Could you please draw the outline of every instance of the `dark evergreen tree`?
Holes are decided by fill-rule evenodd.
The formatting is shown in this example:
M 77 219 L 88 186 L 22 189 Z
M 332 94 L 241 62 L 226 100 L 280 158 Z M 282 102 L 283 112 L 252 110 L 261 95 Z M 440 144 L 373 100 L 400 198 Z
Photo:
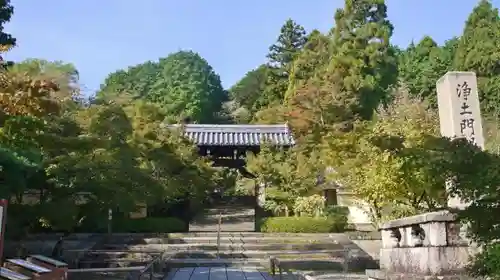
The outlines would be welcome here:
M 288 83 L 290 74 L 294 60 L 300 52 L 306 41 L 306 32 L 304 28 L 291 19 L 288 19 L 282 27 L 281 31 L 276 43 L 269 48 L 269 53 L 267 56 L 269 70 L 267 76 L 266 88 L 263 95 L 257 100 L 257 106 L 264 107 L 270 104 L 281 103 L 283 102 L 285 93 L 288 87 Z
M 387 18 L 387 7 L 384 0 L 346 0 L 344 9 L 338 9 L 335 15 L 335 21 L 336 25 L 333 32 L 334 42 L 334 53 L 326 79 L 334 82 L 338 101 L 348 107 L 354 118 L 365 119 L 370 119 L 374 110 L 383 102 L 388 99 L 388 88 L 396 82 L 397 76 L 397 61 L 394 48 L 389 44 L 393 31 L 393 26 Z
M 463 71 L 474 71 L 478 78 L 479 94 L 483 111 L 491 113 L 500 116 L 500 20 L 498 10 L 492 6 L 491 2 L 487 0 L 481 0 L 478 5 L 474 8 L 467 21 L 462 35 L 458 43 L 454 63 L 454 70 Z

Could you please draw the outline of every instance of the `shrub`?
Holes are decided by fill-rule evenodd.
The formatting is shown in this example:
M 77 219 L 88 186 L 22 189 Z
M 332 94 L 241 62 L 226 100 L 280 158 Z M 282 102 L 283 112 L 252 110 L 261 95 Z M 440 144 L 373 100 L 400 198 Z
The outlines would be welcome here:
M 347 217 L 349 215 L 350 211 L 349 212 L 349 207 L 345 206 L 331 205 L 325 208 L 325 213 L 324 211 L 325 216 L 343 216 Z
M 260 231 L 272 233 L 272 232 L 307 233 L 320 233 L 339 232 L 343 232 L 347 226 L 347 222 L 339 216 L 337 217 L 319 217 L 315 218 L 311 217 L 271 217 L 260 220 Z
M 500 279 L 500 243 L 493 243 L 485 246 L 483 251 L 476 255 L 473 260 L 468 266 L 468 270 L 471 276 L 479 278 L 486 276 L 492 277 L 488 279 Z
M 297 197 L 294 204 L 293 209 L 295 215 L 300 216 L 318 217 L 323 215 L 325 207 L 325 197 L 315 194 L 307 197 Z
M 340 220 L 339 223 L 343 223 L 347 225 L 348 223 L 348 217 L 350 213 L 349 208 L 345 206 L 327 206 L 325 210 L 324 215 L 327 217 L 332 217 Z
M 179 232 L 186 231 L 186 226 L 185 222 L 177 218 L 173 218 L 145 217 L 147 218 L 131 219 L 124 219 L 114 224 L 113 232 L 122 232 L 145 233 L 162 233 Z

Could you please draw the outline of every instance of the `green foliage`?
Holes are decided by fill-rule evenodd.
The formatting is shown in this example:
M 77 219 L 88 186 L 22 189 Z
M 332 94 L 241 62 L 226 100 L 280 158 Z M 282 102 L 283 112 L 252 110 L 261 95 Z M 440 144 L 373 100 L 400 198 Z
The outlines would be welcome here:
M 291 198 L 305 195 L 313 191 L 317 183 L 317 177 L 310 174 L 319 174 L 319 167 L 317 163 L 319 156 L 313 154 L 309 155 L 302 152 L 298 149 L 294 148 L 284 151 L 274 150 L 269 147 L 263 146 L 259 155 L 256 156 L 249 154 L 247 162 L 248 168 L 252 173 L 257 175 L 259 181 L 269 183 L 268 187 L 273 187 L 282 192 L 286 192 Z
M 284 98 L 287 102 L 295 95 L 297 90 L 305 86 L 310 79 L 314 78 L 317 74 L 322 72 L 329 62 L 332 54 L 331 45 L 332 47 L 332 39 L 316 30 L 314 30 L 308 35 L 307 42 L 304 46 L 302 51 L 298 54 L 296 59 L 293 61 L 293 65 L 290 73 L 287 90 Z
M 315 218 L 311 217 L 271 217 L 263 219 L 260 226 L 261 232 L 277 233 L 281 232 L 296 233 L 319 233 L 342 232 L 344 231 L 347 225 L 345 217 L 336 216 L 338 217 L 319 217 Z
M 374 221 L 396 218 L 407 215 L 441 208 L 445 202 L 444 187 L 449 174 L 449 167 L 448 156 L 456 152 L 455 148 L 448 145 L 448 140 L 440 138 L 437 129 L 437 120 L 436 115 L 427 110 L 427 106 L 408 98 L 407 94 L 401 92 L 392 105 L 378 114 L 376 121 L 357 126 L 352 132 L 345 134 L 331 134 L 326 143 L 330 152 L 324 154 L 328 166 L 336 166 L 336 173 L 329 174 L 336 180 L 350 187 L 355 194 L 370 206 L 371 214 Z
M 54 63 L 42 60 L 30 60 L 18 64 L 0 73 L 0 106 L 2 110 L 0 126 L 0 151 L 2 155 L 0 175 L 4 184 L 1 192 L 2 196 L 10 199 L 8 226 L 10 233 L 24 234 L 30 230 L 55 230 L 72 231 L 101 217 L 105 217 L 108 208 L 117 209 L 124 213 L 134 211 L 139 203 L 155 203 L 175 200 L 187 196 L 201 202 L 208 191 L 230 179 L 223 172 L 214 169 L 203 159 L 198 156 L 196 148 L 173 132 L 166 131 L 161 125 L 165 117 L 160 107 L 145 101 L 123 98 L 84 107 L 80 105 L 77 71 L 70 65 L 59 62 Z
M 219 122 L 223 102 L 228 101 L 228 94 L 222 87 L 220 78 L 213 70 L 206 60 L 198 54 L 191 51 L 179 51 L 159 60 L 159 62 L 147 62 L 130 68 L 126 71 L 122 70 L 113 73 L 108 76 L 97 95 L 98 99 L 115 99 L 121 96 L 126 96 L 133 99 L 142 98 L 159 105 L 165 113 L 168 121 L 177 122 L 188 117 L 192 122 L 204 123 Z
M 448 71 L 452 70 L 452 66 L 454 54 L 454 46 L 457 42 L 457 38 L 447 41 L 443 47 L 438 46 L 436 42 L 431 37 L 426 36 L 416 45 L 412 44 L 405 50 L 399 54 L 399 61 L 398 66 L 400 79 L 407 85 L 411 95 L 425 101 L 434 108 L 437 108 L 436 81 Z
M 486 276 L 489 277 L 486 279 L 491 279 L 493 280 L 500 279 L 500 243 L 493 243 L 493 244 L 486 246 L 483 251 L 475 255 L 474 261 L 468 266 L 468 270 L 471 276 L 478 277 L 478 278 Z
M 16 39 L 10 34 L 4 32 L 4 25 L 9 22 L 14 12 L 14 8 L 11 4 L 11 0 L 3 0 L 0 6 L 0 43 L 1 49 L 0 51 L 6 51 L 12 47 L 16 45 Z
M 249 111 L 249 113 L 253 112 L 259 108 L 255 108 L 255 104 L 257 99 L 261 96 L 265 89 L 267 79 L 268 65 L 260 65 L 257 69 L 247 72 L 244 77 L 233 86 L 229 90 L 230 96 L 233 102 L 239 105 L 236 109 L 234 113 L 238 116 L 236 110 L 241 108 Z
M 370 119 L 375 109 L 383 102 L 388 100 L 388 88 L 395 83 L 397 76 L 397 60 L 393 49 L 389 43 L 393 32 L 393 27 L 387 18 L 387 7 L 384 0 L 345 0 L 345 8 L 336 10 L 335 17 L 335 27 L 333 34 L 334 53 L 328 68 L 333 72 L 325 74 L 334 79 L 336 92 L 355 117 L 363 119 Z
M 258 106 L 262 108 L 270 105 L 282 103 L 286 91 L 288 87 L 289 75 L 293 66 L 293 62 L 306 42 L 306 33 L 303 27 L 291 19 L 288 19 L 281 28 L 279 36 L 276 43 L 269 47 L 268 62 L 267 68 L 268 66 L 266 85 L 265 89 L 256 101 Z
M 325 206 L 324 214 L 325 212 L 325 216 L 344 216 L 347 218 L 350 212 L 348 207 L 344 206 L 339 206 L 335 205 L 335 206 L 330 205 L 326 207 Z
M 478 85 L 480 98 L 483 111 L 498 115 L 500 111 L 498 106 L 500 99 L 499 94 L 500 84 L 500 80 L 498 76 L 500 73 L 500 67 L 498 64 L 500 57 L 500 18 L 497 9 L 493 7 L 490 1 L 486 0 L 481 0 L 471 13 L 465 25 L 463 33 L 458 43 L 453 66 L 455 70 L 464 71 L 474 71 L 478 78 Z
M 324 197 L 316 194 L 311 196 L 303 197 L 297 197 L 293 207 L 293 211 L 297 217 L 298 216 L 319 217 L 323 215 L 325 210 L 325 203 L 326 201 Z

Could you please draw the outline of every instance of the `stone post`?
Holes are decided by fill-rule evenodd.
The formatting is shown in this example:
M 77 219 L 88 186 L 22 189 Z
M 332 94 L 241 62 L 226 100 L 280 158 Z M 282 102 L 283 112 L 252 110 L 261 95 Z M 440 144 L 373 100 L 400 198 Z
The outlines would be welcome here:
M 454 138 L 457 137 L 463 137 L 474 143 L 484 150 L 484 140 L 479 98 L 478 99 L 477 80 L 474 72 L 448 72 L 438 80 L 436 84 L 440 123 L 440 130 L 442 136 Z M 452 197 L 448 197 L 448 207 L 462 209 L 468 206 L 458 198 Z
M 264 217 L 264 213 L 265 195 L 266 189 L 265 191 L 266 186 L 265 182 L 259 182 L 257 179 L 255 182 L 255 198 L 256 202 L 255 213 L 255 229 L 260 232 L 260 220 Z
M 264 183 L 259 183 L 258 187 L 257 198 L 258 203 L 259 207 L 263 207 L 265 203 L 266 199 L 266 184 Z

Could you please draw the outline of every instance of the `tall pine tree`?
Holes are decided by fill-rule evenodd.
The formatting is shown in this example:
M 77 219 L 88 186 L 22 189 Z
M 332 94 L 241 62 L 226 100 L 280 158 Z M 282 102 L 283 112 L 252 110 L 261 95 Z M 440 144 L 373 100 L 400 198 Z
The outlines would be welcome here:
M 258 100 L 256 105 L 262 108 L 268 105 L 283 102 L 285 93 L 288 87 L 288 82 L 294 59 L 295 59 L 306 42 L 306 32 L 304 28 L 291 19 L 288 19 L 282 27 L 281 31 L 276 43 L 269 48 L 269 54 L 267 55 L 269 68 L 267 76 L 266 88 L 262 96 Z
M 334 40 L 334 52 L 326 79 L 332 81 L 336 92 L 338 102 L 345 104 L 347 110 L 352 115 L 345 118 L 364 119 L 370 119 L 375 109 L 388 98 L 388 88 L 397 81 L 397 61 L 394 48 L 389 44 L 394 28 L 387 18 L 387 7 L 384 0 L 345 0 L 345 7 L 336 11 L 335 18 L 336 25 L 333 32 Z

